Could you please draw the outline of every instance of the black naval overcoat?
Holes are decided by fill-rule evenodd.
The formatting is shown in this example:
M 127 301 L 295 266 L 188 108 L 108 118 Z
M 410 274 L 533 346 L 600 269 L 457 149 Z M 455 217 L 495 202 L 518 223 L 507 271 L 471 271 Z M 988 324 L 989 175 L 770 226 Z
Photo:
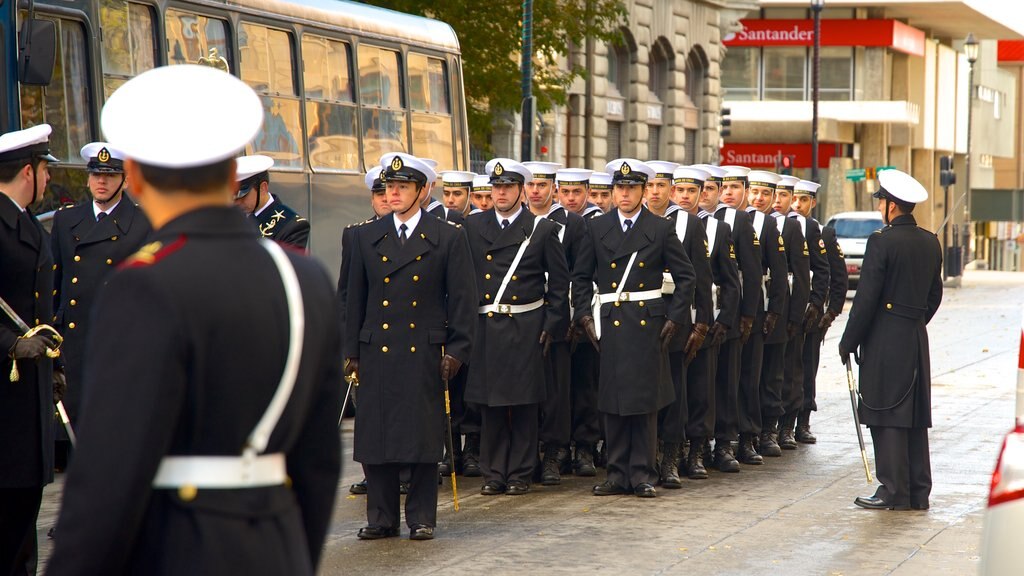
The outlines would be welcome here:
M 272 202 L 261 211 L 255 218 L 259 231 L 264 238 L 271 239 L 283 244 L 287 244 L 302 249 L 307 249 L 310 230 L 310 222 L 283 203 L 274 195 Z
M 53 481 L 53 418 L 54 414 L 52 376 L 53 361 L 48 358 L 17 361 L 20 377 L 18 382 L 10 382 L 11 360 L 7 354 L 21 334 L 15 323 L 0 311 L 0 462 L 0 488 L 22 488 L 43 486 Z M 0 191 L 0 295 L 29 326 L 50 322 L 52 317 L 53 263 L 48 235 L 33 215 L 21 212 L 11 199 Z
M 681 226 L 678 219 L 683 218 L 687 220 L 684 236 L 679 238 L 695 273 L 693 292 L 691 296 L 692 312 L 686 315 L 685 320 L 669 346 L 669 352 L 679 352 L 683 351 L 693 327 L 694 323 L 701 323 L 710 327 L 714 321 L 714 313 L 712 293 L 713 287 L 713 278 L 705 229 L 700 217 L 678 208 L 665 216 L 674 225 L 677 236 Z M 670 307 L 675 292 L 664 296 L 666 306 Z
M 788 323 L 796 323 L 801 326 L 810 295 L 810 272 L 809 255 L 800 225 L 796 220 L 777 214 L 771 216 L 767 227 L 777 227 L 780 221 L 784 227 L 777 241 L 780 247 L 784 247 L 787 264 L 788 275 L 791 279 L 792 285 L 788 288 L 789 296 L 785 300 L 784 310 L 777 323 L 773 332 L 765 337 L 765 344 L 778 344 L 789 340 L 787 331 Z M 782 276 L 784 285 L 789 286 L 788 276 Z M 776 283 L 773 276 L 772 284 Z
M 431 201 L 425 209 L 425 211 L 443 220 L 446 220 L 453 223 L 461 225 L 465 223 L 465 217 L 462 213 L 449 209 L 440 202 L 432 198 Z
M 791 211 L 790 218 L 800 223 L 805 239 L 809 260 L 810 279 L 808 305 L 817 308 L 819 312 L 823 312 L 828 294 L 830 283 L 830 267 L 827 252 L 820 225 L 816 219 L 802 217 Z
M 494 209 L 469 216 L 465 226 L 472 254 L 479 306 L 494 304 L 528 304 L 544 298 L 545 304 L 536 310 L 512 315 L 498 314 L 478 314 L 476 336 L 464 400 L 491 407 L 525 405 L 543 402 L 546 393 L 545 364 L 538 341 L 542 331 L 547 331 L 553 338 L 565 333 L 568 327 L 568 297 L 570 276 L 564 249 L 558 238 L 558 224 L 542 217 L 534 229 L 535 216 L 524 205 L 521 213 L 506 229 L 501 229 Z M 500 302 L 495 302 L 499 288 L 522 243 L 532 232 L 533 236 Z M 524 353 L 531 346 L 536 348 L 536 354 Z
M 551 212 L 547 218 L 556 223 L 565 231 L 560 230 L 556 231 L 560 238 L 566 255 L 566 261 L 570 275 L 570 296 L 569 304 L 570 308 L 567 319 L 571 320 L 575 305 L 585 294 L 581 286 L 590 281 L 590 273 L 585 268 L 580 260 L 580 255 L 583 251 L 583 243 L 591 241 L 586 231 L 587 224 L 583 217 L 562 207 Z M 567 340 L 568 330 L 564 330 L 552 335 L 555 342 L 563 342 Z
M 762 289 L 762 276 L 766 273 L 762 268 L 762 257 L 759 251 L 762 243 L 758 240 L 750 214 L 721 204 L 714 211 L 714 217 L 731 227 L 731 236 L 736 255 L 741 290 L 738 316 L 756 319 L 764 314 L 765 295 Z M 738 320 L 728 334 L 729 339 L 740 336 Z
M 694 269 L 676 234 L 674 222 L 653 214 L 643 207 L 627 235 L 620 224 L 618 211 L 614 210 L 590 221 L 591 252 L 585 255 L 600 293 L 614 293 L 633 252 L 639 252 L 623 291 L 659 290 L 663 282 L 663 271 L 668 269 L 675 283 L 675 291 L 670 303 L 661 298 L 604 304 L 598 313 L 587 301 L 576 310 L 577 319 L 601 313 L 600 367 L 598 409 L 605 413 L 623 416 L 651 414 L 670 404 L 674 399 L 668 355 L 662 352 L 660 334 L 666 319 L 685 326 L 689 322 L 696 279 Z
M 714 247 L 709 246 L 710 255 L 709 259 L 714 282 L 713 288 L 717 294 L 717 317 L 713 320 L 721 323 L 730 330 L 738 326 L 741 295 L 741 288 L 735 250 L 728 225 L 720 220 L 704 217 L 703 221 L 706 230 L 710 224 L 714 224 L 717 228 Z M 706 344 L 710 345 L 710 338 Z
M 908 427 L 931 427 L 929 340 L 926 326 L 941 304 L 943 288 L 941 278 L 941 248 L 936 235 L 918 226 L 912 214 L 894 218 L 890 225 L 869 236 L 856 295 L 841 343 L 842 348 L 852 352 L 859 349 L 861 399 L 858 412 L 862 424 L 869 426 Z
M 830 271 L 830 282 L 826 310 L 831 311 L 837 316 L 842 312 L 845 303 L 848 286 L 848 273 L 844 254 L 838 242 L 834 227 L 822 227 L 822 240 L 825 245 Z
M 444 388 L 440 373 L 442 352 L 468 364 L 474 345 L 476 294 L 468 245 L 461 229 L 421 210 L 420 220 L 403 246 L 399 242 L 393 214 L 353 228 L 346 311 L 345 358 L 359 358 L 359 408 L 356 412 L 354 459 L 368 465 L 395 463 L 437 463 L 442 457 L 445 429 Z
M 760 252 L 760 273 L 771 278 L 786 278 L 788 273 L 788 265 L 784 242 L 780 242 L 781 235 L 774 219 L 765 214 L 760 230 L 754 230 L 758 237 L 757 246 Z M 768 301 L 766 307 L 763 299 L 759 305 L 758 316 L 761 321 L 755 323 L 755 330 L 763 321 L 765 313 L 772 312 L 780 316 L 777 324 L 785 324 L 786 320 L 785 313 L 789 295 L 789 286 L 788 281 L 774 283 L 769 280 L 761 291 L 762 298 Z M 761 219 L 756 216 L 756 210 L 746 212 L 754 228 Z
M 305 312 L 304 346 L 294 391 L 269 441 L 266 453 L 285 453 L 289 485 L 244 489 L 200 489 L 192 500 L 185 491 L 151 488 L 155 474 L 164 455 L 240 456 L 247 438 L 265 412 L 282 376 L 289 342 L 290 318 L 281 276 L 248 219 L 233 206 L 200 208 L 175 218 L 153 234 L 154 242 L 129 259 L 110 277 L 97 302 L 85 368 L 85 391 L 76 457 L 68 472 L 54 553 L 48 568 L 48 575 L 313 574 L 327 532 L 340 471 L 341 449 L 337 427 L 342 392 L 340 335 L 336 326 L 335 297 L 327 275 L 316 261 L 297 254 L 289 254 L 301 287 Z
M 151 229 L 148 219 L 129 196 L 123 194 L 116 207 L 104 218 L 97 223 L 92 200 L 54 213 L 51 238 L 55 265 L 54 282 L 57 292 L 54 300 L 55 312 L 55 326 L 64 338 L 60 363 L 64 368 L 68 386 L 63 401 L 73 424 L 79 415 L 82 395 L 82 368 L 86 340 L 91 326 L 90 315 L 98 293 L 109 274 L 123 261 L 138 250 L 148 239 Z M 66 438 L 63 427 L 58 423 L 57 435 Z

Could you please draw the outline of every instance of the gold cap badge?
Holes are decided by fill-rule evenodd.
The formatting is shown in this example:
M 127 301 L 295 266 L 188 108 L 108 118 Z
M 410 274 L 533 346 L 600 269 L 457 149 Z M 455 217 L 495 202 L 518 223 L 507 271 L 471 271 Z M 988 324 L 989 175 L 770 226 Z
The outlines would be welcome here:
M 111 157 L 109 151 L 105 147 L 100 149 L 98 153 L 97 158 L 99 162 L 104 163 L 109 162 Z
M 494 170 L 494 175 L 496 176 L 500 176 L 504 173 L 504 169 L 501 163 L 499 162 L 500 163 L 496 163 Z
M 391 163 L 391 169 L 395 171 L 401 170 L 404 165 L 400 156 L 395 156 Z
M 628 163 L 629 162 L 623 162 L 619 170 L 621 174 L 626 175 L 628 175 L 631 171 L 631 169 Z

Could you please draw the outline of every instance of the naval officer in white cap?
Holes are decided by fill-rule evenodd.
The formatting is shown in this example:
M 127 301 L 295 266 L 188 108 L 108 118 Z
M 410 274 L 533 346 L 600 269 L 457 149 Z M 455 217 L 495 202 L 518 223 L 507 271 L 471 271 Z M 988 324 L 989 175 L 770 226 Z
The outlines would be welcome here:
M 340 446 L 337 427 L 342 391 L 340 344 L 334 289 L 318 263 L 260 238 L 248 220 L 233 205 L 237 154 L 260 129 L 264 110 L 252 89 L 228 73 L 208 67 L 182 65 L 156 68 L 132 78 L 107 100 L 101 119 L 103 132 L 126 156 L 124 167 L 134 194 L 154 227 L 153 241 L 124 262 L 110 278 L 96 305 L 83 387 L 88 391 L 83 406 L 76 459 L 67 479 L 50 574 L 313 574 L 324 542 L 340 470 Z
M 918 226 L 912 213 L 915 206 L 929 198 L 926 189 L 910 175 L 895 169 L 878 172 L 877 206 L 887 226 L 869 236 L 857 291 L 839 350 L 843 362 L 850 362 L 850 356 L 859 350 L 864 362 L 860 367 L 860 422 L 870 428 L 875 457 L 876 474 L 881 485 L 871 497 L 857 497 L 855 504 L 868 509 L 927 510 L 932 484 L 927 431 L 931 424 L 929 341 L 926 326 L 936 312 L 942 300 L 941 247 L 935 234 Z

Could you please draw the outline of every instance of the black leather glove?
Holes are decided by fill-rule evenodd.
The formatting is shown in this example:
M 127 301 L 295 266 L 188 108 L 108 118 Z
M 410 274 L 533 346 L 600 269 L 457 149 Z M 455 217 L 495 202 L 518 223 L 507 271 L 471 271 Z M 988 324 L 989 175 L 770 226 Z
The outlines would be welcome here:
M 442 358 L 440 366 L 440 372 L 442 380 L 449 380 L 455 377 L 462 365 L 462 362 L 456 358 L 446 353 Z
M 707 324 L 701 323 L 695 323 L 685 345 L 684 350 L 686 357 L 686 363 L 689 364 L 696 356 L 703 344 L 707 336 L 709 329 Z M 663 348 L 668 345 L 663 339 Z
M 779 317 L 778 313 L 768 312 L 766 315 L 763 327 L 763 334 L 766 336 L 770 335 L 774 330 Z
M 346 360 L 344 368 L 344 373 L 347 377 L 350 375 L 358 379 L 359 373 L 359 358 L 350 358 Z
M 786 329 L 787 335 L 787 339 L 792 339 L 797 334 L 800 329 L 800 323 L 796 322 L 788 322 Z
M 45 355 L 48 348 L 54 348 L 53 340 L 44 335 L 39 334 L 26 338 L 18 338 L 14 345 L 9 352 L 9 357 L 16 359 L 37 359 Z
M 672 321 L 666 319 L 660 334 L 661 346 L 663 350 L 667 350 L 670 342 L 679 329 L 679 325 Z
M 542 331 L 538 342 L 543 348 L 543 355 L 545 358 L 548 357 L 553 341 L 553 337 L 546 331 Z
M 747 341 L 751 333 L 754 320 L 754 318 L 749 316 L 740 316 L 739 328 L 741 337 L 741 341 L 744 345 Z
M 821 311 L 817 306 L 809 305 L 805 311 L 804 320 L 804 332 L 810 332 L 816 328 L 818 324 L 818 321 L 821 315 Z
M 67 389 L 66 377 L 62 369 L 53 369 L 53 400 L 55 404 L 58 402 L 62 401 Z
M 846 350 L 843 344 L 841 342 L 838 347 L 838 351 L 841 359 L 844 365 L 849 365 L 850 361 L 850 355 L 851 357 L 850 351 Z
M 727 339 L 728 328 L 722 323 L 716 321 L 712 326 L 709 332 L 709 336 L 711 339 L 711 345 L 716 346 L 720 345 Z
M 594 320 L 592 316 L 585 316 L 581 318 L 579 323 L 582 327 L 591 343 L 598 352 L 600 350 L 598 337 Z

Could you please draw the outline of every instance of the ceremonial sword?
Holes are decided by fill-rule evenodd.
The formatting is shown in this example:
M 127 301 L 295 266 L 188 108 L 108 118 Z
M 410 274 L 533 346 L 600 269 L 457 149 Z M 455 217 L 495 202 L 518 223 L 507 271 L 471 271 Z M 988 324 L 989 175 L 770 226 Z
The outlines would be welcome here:
M 57 341 L 58 349 L 47 348 L 47 356 L 51 358 L 59 357 L 59 346 L 63 339 L 57 331 L 51 326 L 44 324 L 31 329 L 1 296 L 0 298 L 0 308 L 8 318 L 12 320 L 25 337 L 30 337 L 42 331 L 50 331 Z M 77 446 L 77 438 L 74 432 L 68 415 L 62 401 L 58 400 L 55 405 L 73 448 Z M 12 366 L 11 381 L 17 381 L 16 360 L 12 358 Z
M 869 466 L 857 408 L 857 392 L 852 369 L 853 360 L 848 354 L 844 361 L 846 367 L 847 379 L 856 430 L 859 443 L 860 451 L 868 485 L 872 483 L 872 479 Z

